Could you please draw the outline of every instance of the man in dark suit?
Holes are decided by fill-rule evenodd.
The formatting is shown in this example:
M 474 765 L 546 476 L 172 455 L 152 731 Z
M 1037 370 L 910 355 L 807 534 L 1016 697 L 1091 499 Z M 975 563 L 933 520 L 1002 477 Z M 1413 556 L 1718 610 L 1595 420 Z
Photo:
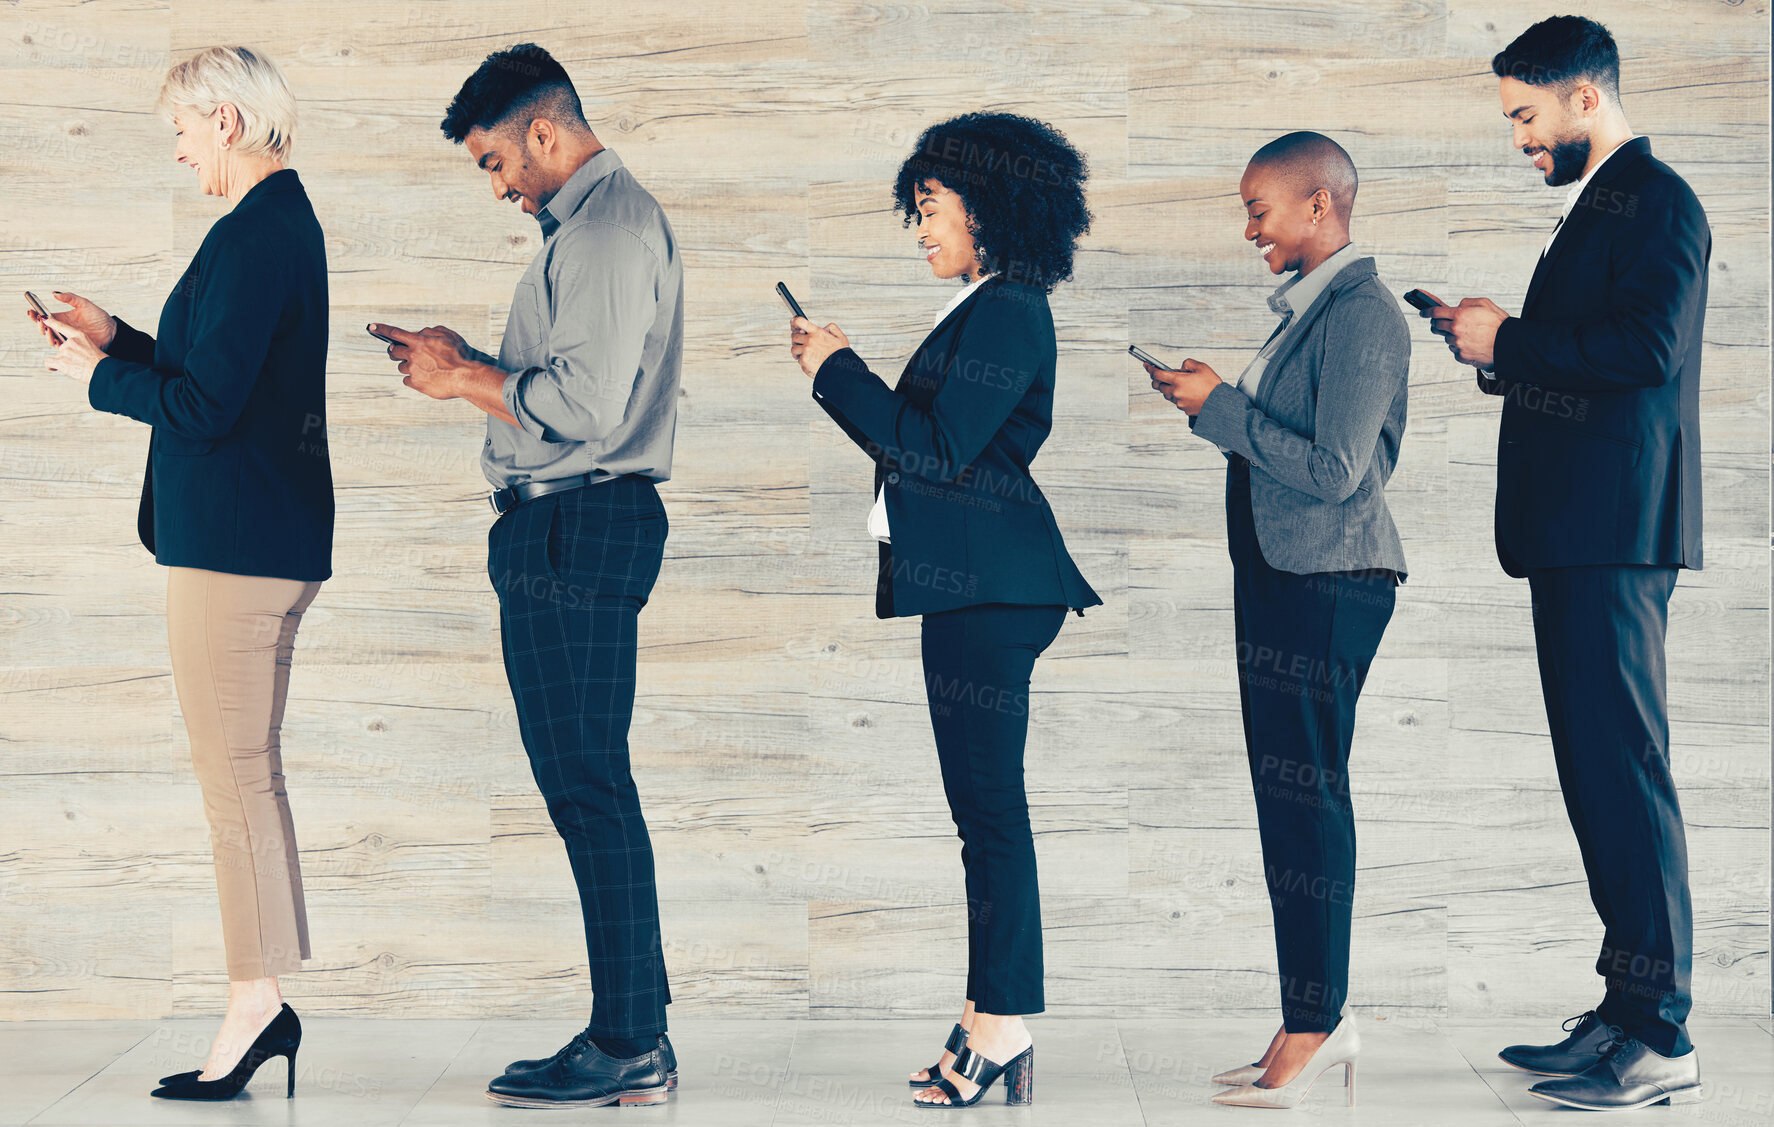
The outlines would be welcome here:
M 1692 923 L 1683 822 L 1669 768 L 1664 649 L 1668 603 L 1679 569 L 1701 567 L 1701 480 L 1698 396 L 1711 235 L 1704 212 L 1689 186 L 1631 133 L 1618 101 L 1618 50 L 1606 28 L 1586 18 L 1562 15 L 1532 26 L 1492 61 L 1515 142 L 1552 186 L 1573 185 L 1516 317 L 1482 297 L 1424 311 L 1460 362 L 1479 368 L 1479 390 L 1503 397 L 1494 538 L 1504 571 L 1530 582 L 1538 658 L 1556 765 L 1605 939 L 1596 965 L 1606 984 L 1603 1002 L 1566 1026 L 1571 1035 L 1553 1046 L 1511 1046 L 1500 1054 L 1509 1064 L 1555 1078 L 1533 1085 L 1534 1095 L 1592 1111 L 1701 1099 L 1699 1063 L 1684 1026 L 1691 1004 Z

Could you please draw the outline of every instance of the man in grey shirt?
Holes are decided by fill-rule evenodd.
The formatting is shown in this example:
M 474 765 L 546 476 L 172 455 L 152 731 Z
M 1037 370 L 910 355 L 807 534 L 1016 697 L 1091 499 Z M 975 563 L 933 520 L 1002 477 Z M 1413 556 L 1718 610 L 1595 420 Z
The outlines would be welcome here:
M 501 199 L 515 200 L 542 225 L 543 246 L 517 286 L 496 361 L 443 326 L 410 333 L 380 325 L 408 386 L 438 399 L 463 398 L 489 415 L 482 462 L 499 516 L 489 533 L 489 571 L 499 598 L 505 665 L 533 774 L 567 848 L 584 916 L 593 1003 L 589 1026 L 551 1057 L 516 1062 L 487 1087 L 492 1100 L 519 1107 L 662 1103 L 676 1082 L 675 1061 L 664 1033 L 669 992 L 663 960 L 652 852 L 628 758 L 627 734 L 634 701 L 638 616 L 658 577 L 668 525 L 654 482 L 669 477 L 682 346 L 682 272 L 671 227 L 656 202 L 590 130 L 567 72 L 539 46 L 521 44 L 489 56 L 456 96 L 441 127 L 450 139 L 467 147 Z

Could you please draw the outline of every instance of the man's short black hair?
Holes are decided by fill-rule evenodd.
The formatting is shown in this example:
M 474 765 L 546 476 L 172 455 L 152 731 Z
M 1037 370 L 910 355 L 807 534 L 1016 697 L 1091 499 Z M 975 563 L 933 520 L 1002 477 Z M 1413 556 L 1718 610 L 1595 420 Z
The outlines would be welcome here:
M 1072 274 L 1075 243 L 1091 224 L 1083 189 L 1089 174 L 1086 160 L 1057 129 L 1043 122 L 1011 113 L 967 113 L 927 128 L 897 173 L 893 198 L 908 227 L 919 217 L 918 189 L 928 181 L 938 182 L 961 197 L 983 270 L 1048 291 Z
M 503 130 L 516 136 L 527 130 L 531 120 L 542 116 L 563 126 L 588 129 L 578 95 L 565 69 L 544 48 L 532 43 L 521 43 L 488 55 L 478 69 L 466 80 L 452 102 L 440 127 L 450 140 L 460 144 L 472 129 Z
M 1581 82 L 1589 82 L 1601 89 L 1614 104 L 1619 105 L 1619 53 L 1615 40 L 1604 25 L 1582 16 L 1565 15 L 1551 17 L 1531 26 L 1492 59 L 1493 72 L 1499 77 L 1510 77 L 1531 85 L 1556 87 L 1565 96 Z

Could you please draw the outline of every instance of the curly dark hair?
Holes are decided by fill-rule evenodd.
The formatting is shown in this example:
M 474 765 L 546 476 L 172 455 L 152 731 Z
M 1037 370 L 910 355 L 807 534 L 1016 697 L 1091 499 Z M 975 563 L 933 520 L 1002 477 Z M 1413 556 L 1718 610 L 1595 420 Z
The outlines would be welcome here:
M 1028 117 L 1003 113 L 966 113 L 926 129 L 899 170 L 894 188 L 894 201 L 908 227 L 919 217 L 917 189 L 928 181 L 937 182 L 960 195 L 984 270 L 1049 291 L 1072 275 L 1076 240 L 1088 231 L 1091 218 L 1082 189 L 1088 177 L 1087 161 L 1055 127 Z

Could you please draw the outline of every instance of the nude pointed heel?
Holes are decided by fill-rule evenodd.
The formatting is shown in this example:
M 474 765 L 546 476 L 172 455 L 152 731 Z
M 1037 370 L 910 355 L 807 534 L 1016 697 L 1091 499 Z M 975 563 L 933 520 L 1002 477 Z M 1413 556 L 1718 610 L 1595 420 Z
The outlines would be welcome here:
M 1348 1106 L 1354 1106 L 1356 1097 L 1355 1066 L 1360 1049 L 1360 1038 L 1351 1019 L 1345 1014 L 1331 1033 L 1291 1081 L 1279 1087 L 1265 1088 L 1250 1083 L 1215 1094 L 1211 1101 L 1224 1105 L 1284 1109 L 1297 1107 L 1318 1078 L 1340 1064 L 1344 1066 Z
M 1255 1083 L 1267 1069 L 1265 1065 L 1258 1063 L 1253 1063 L 1224 1071 L 1211 1077 L 1211 1083 L 1227 1086 L 1238 1086 Z M 1346 1000 L 1340 1011 L 1340 1017 L 1348 1017 L 1350 1013 L 1349 1004 Z

